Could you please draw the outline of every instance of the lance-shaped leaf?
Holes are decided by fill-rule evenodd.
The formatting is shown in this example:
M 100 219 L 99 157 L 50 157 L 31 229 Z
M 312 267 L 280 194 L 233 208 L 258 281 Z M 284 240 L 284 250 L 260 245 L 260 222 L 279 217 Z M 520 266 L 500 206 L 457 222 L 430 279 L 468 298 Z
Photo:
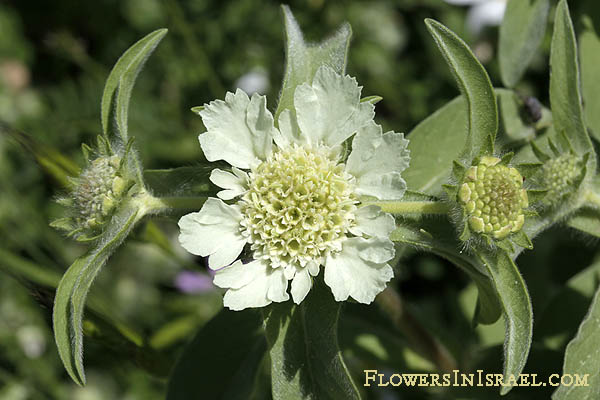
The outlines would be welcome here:
M 499 250 L 494 251 L 480 250 L 476 252 L 487 269 L 489 275 L 494 283 L 498 298 L 502 304 L 506 329 L 504 348 L 504 383 L 509 382 L 509 376 L 518 376 L 522 371 L 526 363 L 532 342 L 533 317 L 531 301 L 524 281 L 517 267 L 511 258 L 505 251 Z M 505 394 L 511 390 L 512 386 L 503 386 L 500 393 Z
M 287 42 L 286 55 L 286 68 L 279 103 L 275 115 L 275 120 L 285 108 L 293 111 L 293 98 L 296 87 L 306 82 L 311 82 L 318 68 L 322 66 L 328 66 L 341 75 L 345 72 L 349 42 L 352 32 L 349 24 L 344 23 L 332 37 L 318 44 L 305 43 L 302 32 L 289 7 L 284 5 L 282 7 L 284 18 Z
M 466 157 L 471 159 L 477 156 L 493 154 L 493 145 L 498 128 L 498 121 L 496 99 L 489 77 L 483 67 L 466 44 L 454 33 L 445 26 L 434 20 L 426 19 L 425 23 L 444 57 L 457 81 L 459 87 L 466 99 L 468 115 L 468 131 L 466 147 L 464 153 Z
M 559 139 L 565 135 L 568 139 L 567 148 L 572 146 L 578 155 L 582 156 L 589 152 L 594 153 L 593 146 L 584 122 L 580 88 L 580 78 L 576 44 L 573 26 L 566 1 L 560 0 L 556 12 L 550 59 L 551 72 L 550 77 L 550 100 L 555 128 Z M 596 172 L 596 158 L 594 154 L 587 160 L 588 174 Z
M 123 143 L 127 143 L 128 139 L 127 120 L 129 101 L 134 84 L 138 74 L 149 56 L 154 50 L 158 44 L 167 33 L 167 29 L 159 29 L 149 34 L 136 43 L 125 52 L 119 59 L 113 68 L 106 82 L 101 103 L 101 118 L 103 135 L 108 139 L 113 127 L 112 117 L 116 118 L 116 126 Z
M 176 196 L 180 197 L 195 196 L 215 196 L 220 189 L 215 188 L 209 181 L 210 172 L 215 168 L 215 165 L 207 166 L 180 167 L 171 169 L 156 169 L 144 171 L 144 181 L 148 189 L 156 196 Z
M 314 399 L 360 399 L 360 395 L 342 358 L 338 342 L 338 321 L 341 304 L 335 301 L 330 290 L 323 281 L 322 274 L 314 280 L 314 286 L 304 301 L 296 307 L 291 301 L 272 305 L 266 317 L 266 335 L 271 359 L 272 391 L 274 400 Z
M 600 397 L 600 375 L 598 372 L 600 369 L 600 287 L 596 292 L 587 316 L 584 319 L 575 338 L 567 345 L 563 369 L 563 376 L 570 376 L 573 380 L 572 384 L 568 386 L 561 385 L 554 393 L 552 397 L 553 400 L 567 400 L 596 399 Z M 579 386 L 576 381 L 579 380 Z
M 541 43 L 545 33 L 550 5 L 548 0 L 509 0 L 505 12 L 499 33 L 499 61 L 502 80 L 506 87 L 512 87 L 519 82 Z
M 93 281 L 108 258 L 127 236 L 137 221 L 141 216 L 138 209 L 133 207 L 126 207 L 114 216 L 97 246 L 83 256 L 77 259 L 69 268 L 60 281 L 56 294 L 53 315 L 54 334 L 59 354 L 68 373 L 75 382 L 81 385 L 85 384 L 85 377 L 83 365 L 83 344 L 82 321 L 86 297 Z
M 224 309 L 202 327 L 194 338 L 184 349 L 174 368 L 169 381 L 167 393 L 167 400 L 185 400 L 195 396 L 191 393 L 196 393 L 199 398 L 212 399 L 249 399 L 253 390 L 255 377 L 267 349 L 260 313 L 253 310 L 237 312 Z
M 600 28 L 600 14 L 596 10 L 592 9 L 589 16 L 584 16 L 583 21 L 583 29 L 579 36 L 579 53 L 581 65 L 582 90 L 584 102 L 584 112 L 586 121 L 591 131 L 596 140 L 600 141 L 600 114 L 598 111 L 600 108 L 600 71 L 597 66 L 600 65 L 600 35 L 597 33 Z M 588 2 L 588 8 L 596 7 Z
M 434 195 L 438 195 L 442 192 L 441 185 L 448 181 L 453 165 L 453 161 L 459 158 L 464 148 L 468 130 L 467 107 L 464 97 L 460 96 L 443 106 L 417 125 L 408 135 L 409 141 L 408 148 L 411 153 L 411 163 L 402 175 L 406 182 L 409 189 Z M 522 102 L 514 91 L 503 89 L 494 89 L 497 98 L 500 123 L 499 129 L 504 135 L 503 140 L 513 141 L 528 140 L 534 136 L 535 130 L 523 116 L 523 106 Z
M 449 261 L 467 273 L 477 286 L 479 295 L 477 306 L 473 319 L 473 323 L 491 324 L 497 321 L 502 313 L 502 308 L 498 299 L 493 283 L 488 276 L 484 266 L 478 260 L 464 252 L 458 253 L 461 244 L 456 241 L 449 241 L 448 238 L 452 238 L 456 235 L 448 221 L 426 220 L 422 219 L 416 222 L 404 220 L 390 236 L 390 240 L 431 252 Z

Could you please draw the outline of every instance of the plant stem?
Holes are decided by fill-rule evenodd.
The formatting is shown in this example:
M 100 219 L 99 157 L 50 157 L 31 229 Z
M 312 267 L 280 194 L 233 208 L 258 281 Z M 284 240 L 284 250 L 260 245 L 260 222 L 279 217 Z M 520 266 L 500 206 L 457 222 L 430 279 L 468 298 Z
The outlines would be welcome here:
M 206 197 L 160 197 L 155 199 L 160 203 L 161 209 L 158 211 L 177 210 L 194 210 L 199 211 L 206 200 Z
M 373 202 L 365 202 L 364 205 L 375 205 L 380 207 L 382 211 L 397 215 L 408 214 L 446 214 L 449 212 L 450 208 L 447 203 L 431 201 L 407 201 L 403 202 L 387 201 L 377 201 Z
M 144 191 L 138 194 L 133 200 L 137 203 L 140 208 L 144 209 L 143 215 L 160 213 L 175 210 L 200 210 L 207 198 L 205 197 L 179 197 L 175 196 L 171 197 L 155 197 Z
M 436 365 L 438 369 L 444 372 L 451 372 L 457 369 L 457 362 L 447 349 L 423 327 L 415 317 L 404 307 L 403 302 L 399 294 L 394 290 L 388 287 L 376 297 L 376 302 L 391 320 L 397 329 L 401 331 L 412 345 L 416 351 L 428 359 Z
M 585 200 L 592 205 L 596 207 L 600 207 L 600 194 L 592 190 L 588 190 L 585 194 Z

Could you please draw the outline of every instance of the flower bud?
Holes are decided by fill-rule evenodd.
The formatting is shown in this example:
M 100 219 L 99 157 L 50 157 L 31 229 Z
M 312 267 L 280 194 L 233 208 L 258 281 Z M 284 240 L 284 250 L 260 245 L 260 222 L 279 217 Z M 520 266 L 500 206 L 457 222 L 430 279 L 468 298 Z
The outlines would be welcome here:
M 503 239 L 511 233 L 518 232 L 524 224 L 524 209 L 529 206 L 527 193 L 523 186 L 523 179 L 520 173 L 514 168 L 500 164 L 500 158 L 486 156 L 482 158 L 477 166 L 470 167 L 466 172 L 462 183 L 459 188 L 458 199 L 464 210 L 470 229 L 477 233 L 489 235 L 496 239 Z
M 567 195 L 572 192 L 577 181 L 580 178 L 582 171 L 580 159 L 574 155 L 567 153 L 553 159 L 548 160 L 544 165 L 542 169 L 543 185 L 548 191 L 543 201 L 549 205 L 553 205 L 557 203 Z

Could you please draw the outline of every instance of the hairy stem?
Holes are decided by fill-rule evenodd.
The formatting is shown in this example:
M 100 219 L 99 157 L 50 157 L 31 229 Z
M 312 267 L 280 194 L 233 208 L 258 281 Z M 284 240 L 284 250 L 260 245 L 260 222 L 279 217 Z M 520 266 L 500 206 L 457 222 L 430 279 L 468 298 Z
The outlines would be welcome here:
M 376 205 L 380 207 L 382 211 L 397 215 L 408 214 L 435 214 L 433 215 L 447 214 L 450 209 L 447 203 L 432 201 L 407 201 L 403 202 L 389 201 L 375 201 L 373 202 L 365 202 L 364 205 Z
M 447 349 L 423 327 L 415 317 L 406 309 L 400 296 L 396 291 L 388 287 L 376 297 L 376 302 L 392 321 L 395 326 L 404 334 L 406 338 L 416 351 L 435 364 L 440 371 L 447 372 L 451 372 L 457 369 L 457 362 Z
M 154 214 L 166 212 L 173 210 L 194 210 L 199 211 L 206 200 L 206 197 L 179 197 L 175 196 L 171 197 L 155 197 L 144 191 L 134 197 L 132 201 L 136 202 L 138 206 L 144 210 L 142 215 Z
M 600 207 L 600 194 L 592 190 L 588 190 L 585 194 L 585 201 L 590 204 L 596 207 Z

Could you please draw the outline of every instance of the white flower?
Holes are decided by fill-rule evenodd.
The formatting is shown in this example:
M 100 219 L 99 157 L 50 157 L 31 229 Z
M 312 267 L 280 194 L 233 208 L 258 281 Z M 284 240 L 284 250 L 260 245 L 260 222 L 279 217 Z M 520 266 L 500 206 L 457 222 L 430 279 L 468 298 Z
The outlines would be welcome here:
M 506 7 L 507 0 L 443 0 L 448 3 L 456 5 L 467 5 L 471 6 L 468 12 L 466 24 L 469 30 L 474 34 L 479 34 L 484 27 L 489 26 L 496 26 L 500 24 L 503 18 Z
M 234 311 L 289 300 L 288 283 L 293 301 L 298 304 L 305 298 L 323 265 L 325 282 L 338 302 L 351 298 L 362 303 L 370 303 L 394 275 L 388 262 L 394 257 L 394 247 L 388 236 L 395 227 L 394 218 L 376 206 L 360 206 L 364 196 L 395 201 L 403 196 L 406 185 L 400 174 L 408 165 L 407 141 L 401 133 L 389 132 L 383 134 L 381 127 L 374 122 L 374 105 L 360 100 L 361 89 L 353 78 L 339 75 L 328 67 L 320 67 L 311 84 L 306 83 L 295 88 L 294 109 L 282 111 L 276 127 L 271 113 L 267 110 L 265 97 L 255 94 L 250 98 L 241 90 L 226 95 L 225 101 L 215 100 L 199 112 L 208 131 L 198 138 L 208 161 L 226 160 L 232 167 L 231 172 L 215 169 L 209 179 L 222 189 L 216 198 L 209 198 L 200 211 L 186 215 L 180 219 L 180 244 L 191 253 L 208 257 L 209 268 L 216 270 L 214 284 L 227 290 L 223 304 Z M 342 144 L 354 135 L 352 151 L 344 164 Z M 237 259 L 245 248 L 243 262 Z M 222 200 L 233 200 L 230 205 Z

